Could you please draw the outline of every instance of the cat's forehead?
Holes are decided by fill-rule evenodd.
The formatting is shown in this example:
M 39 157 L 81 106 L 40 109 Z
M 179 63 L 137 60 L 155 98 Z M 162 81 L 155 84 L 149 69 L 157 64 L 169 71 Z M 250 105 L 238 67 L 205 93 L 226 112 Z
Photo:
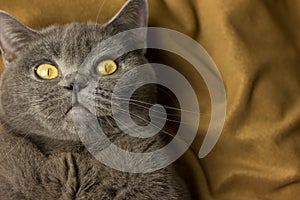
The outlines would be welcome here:
M 83 24 L 74 23 L 60 26 L 52 26 L 44 30 L 41 35 L 42 42 L 46 45 L 50 45 L 52 49 L 58 49 L 66 55 L 71 54 L 83 52 L 90 50 L 89 51 L 104 39 L 110 35 L 109 30 L 105 29 L 102 25 L 96 24 Z
M 44 35 L 53 35 L 57 36 L 60 35 L 61 37 L 55 39 L 75 39 L 74 36 L 76 37 L 81 36 L 79 37 L 84 38 L 88 39 L 89 37 L 93 37 L 98 36 L 105 33 L 105 31 L 109 31 L 108 29 L 104 28 L 104 26 L 100 24 L 94 23 L 68 23 L 70 24 L 58 25 L 53 25 L 41 30 L 40 33 Z
M 40 40 L 36 46 L 42 51 L 37 52 L 41 57 L 45 57 L 54 62 L 60 67 L 62 71 L 66 71 L 66 73 L 76 70 L 78 67 L 85 59 L 92 50 L 94 48 L 105 38 L 109 37 L 110 33 L 101 25 L 97 24 L 84 24 L 75 23 L 71 24 L 56 26 L 52 26 L 44 30 L 41 34 Z

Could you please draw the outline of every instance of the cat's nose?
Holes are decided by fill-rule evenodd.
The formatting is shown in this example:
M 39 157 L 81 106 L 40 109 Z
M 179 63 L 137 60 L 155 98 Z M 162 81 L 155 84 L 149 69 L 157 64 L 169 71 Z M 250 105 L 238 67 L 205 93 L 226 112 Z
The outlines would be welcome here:
M 89 83 L 89 77 L 84 75 L 78 75 L 76 81 L 74 85 L 73 83 L 73 89 L 77 92 L 78 92 L 87 87 Z
M 75 89 L 76 92 L 78 92 L 83 89 L 88 85 L 83 83 L 79 83 L 73 84 L 75 83 L 71 83 L 67 86 L 64 86 L 65 89 L 73 91 Z
M 65 76 L 63 80 L 59 83 L 63 88 L 71 91 L 74 89 L 74 85 L 76 74 L 77 73 L 71 73 L 73 74 L 69 74 Z
M 68 90 L 72 90 L 73 92 L 74 87 L 74 83 L 70 83 L 68 86 L 64 86 L 64 88 Z
M 77 92 L 81 91 L 83 89 L 87 86 L 89 82 L 88 77 L 81 75 L 76 77 L 76 76 L 75 72 L 74 74 L 68 74 L 60 83 L 61 86 L 67 90 L 73 91 L 74 89 Z
M 85 88 L 85 86 L 84 85 L 80 83 L 76 83 L 75 87 L 75 91 L 79 92 L 81 89 Z

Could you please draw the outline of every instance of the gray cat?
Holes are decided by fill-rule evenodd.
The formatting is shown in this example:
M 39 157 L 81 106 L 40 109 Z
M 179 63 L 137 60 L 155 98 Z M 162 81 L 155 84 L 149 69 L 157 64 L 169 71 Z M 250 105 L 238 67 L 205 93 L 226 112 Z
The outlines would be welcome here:
M 76 113 L 79 119 L 87 122 L 86 108 L 79 109 L 81 99 L 72 98 L 73 90 L 81 93 L 87 85 L 75 84 L 75 78 L 80 66 L 93 49 L 102 41 L 125 30 L 147 26 L 147 0 L 130 0 L 117 15 L 106 25 L 73 23 L 62 26 L 52 26 L 39 31 L 30 29 L 5 12 L 0 12 L 0 45 L 5 67 L 1 80 L 0 99 L 0 116 L 1 122 L 0 147 L 0 200 L 41 199 L 138 199 L 189 199 L 187 190 L 174 171 L 169 167 L 150 173 L 128 173 L 115 170 L 102 164 L 89 153 L 78 137 L 71 113 Z M 98 86 L 94 92 L 86 93 L 85 99 L 96 99 L 95 107 L 98 121 L 104 129 L 107 136 L 112 142 L 125 150 L 139 152 L 150 152 L 161 147 L 166 142 L 161 135 L 146 139 L 133 138 L 123 133 L 117 126 L 112 116 L 110 101 L 112 91 L 118 79 L 132 67 L 147 63 L 142 50 L 138 50 L 126 54 L 113 61 L 108 58 L 100 60 L 93 73 L 100 75 Z M 135 102 L 149 102 L 144 105 L 132 104 L 131 109 L 136 123 L 142 124 L 148 121 L 147 106 L 154 102 L 155 88 L 149 85 L 134 94 Z M 106 48 L 118 49 L 118 45 Z M 93 129 L 88 125 L 85 130 Z

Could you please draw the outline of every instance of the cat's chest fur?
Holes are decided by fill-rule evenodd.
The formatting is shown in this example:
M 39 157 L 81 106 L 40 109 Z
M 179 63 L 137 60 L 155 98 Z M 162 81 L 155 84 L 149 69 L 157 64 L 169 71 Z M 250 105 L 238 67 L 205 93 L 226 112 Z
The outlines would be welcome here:
M 23 199 L 77 199 L 84 199 L 93 198 L 89 195 L 96 193 L 95 192 L 112 197 L 116 195 L 111 189 L 110 186 L 105 186 L 107 177 L 106 177 L 108 168 L 106 167 L 96 160 L 85 151 L 81 152 L 55 152 L 52 154 L 46 155 L 25 139 L 18 137 L 12 137 L 1 133 L 1 159 L 0 168 L 3 181 L 7 182 L 5 188 L 1 188 L 3 192 L 5 189 L 11 195 L 12 199 L 18 198 Z M 114 173 L 118 173 L 116 170 Z
M 113 199 L 120 195 L 121 190 L 129 185 L 125 174 L 111 169 L 103 165 L 92 157 L 87 152 L 77 153 L 64 152 L 62 153 L 56 153 L 47 157 L 41 166 L 35 166 L 39 174 L 36 178 L 38 177 L 40 184 L 48 187 L 51 194 L 53 190 L 60 194 L 60 198 L 65 199 L 95 199 L 101 194 L 101 199 Z
M 0 182 L 1 198 L 10 199 L 81 199 L 177 199 L 181 199 L 184 195 L 182 185 L 175 185 L 176 179 L 172 174 L 172 171 L 168 168 L 163 169 L 156 172 L 144 174 L 135 174 L 120 172 L 104 165 L 94 158 L 85 150 L 78 152 L 59 151 L 47 155 L 43 153 L 30 142 L 25 139 L 7 134 L 1 132 L 0 137 L 0 152 L 1 156 L 0 169 Z

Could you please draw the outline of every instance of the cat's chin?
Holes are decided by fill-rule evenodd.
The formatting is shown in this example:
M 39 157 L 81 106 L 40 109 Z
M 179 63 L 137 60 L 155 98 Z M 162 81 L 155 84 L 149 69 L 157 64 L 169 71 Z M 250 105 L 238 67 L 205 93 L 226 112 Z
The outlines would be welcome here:
M 83 106 L 79 104 L 78 104 L 69 109 L 69 110 L 66 114 L 65 123 L 63 126 L 63 132 L 68 135 L 66 135 L 66 140 L 80 140 L 80 134 L 83 138 L 83 136 L 87 135 L 90 129 L 92 121 L 97 118 L 90 110 Z

